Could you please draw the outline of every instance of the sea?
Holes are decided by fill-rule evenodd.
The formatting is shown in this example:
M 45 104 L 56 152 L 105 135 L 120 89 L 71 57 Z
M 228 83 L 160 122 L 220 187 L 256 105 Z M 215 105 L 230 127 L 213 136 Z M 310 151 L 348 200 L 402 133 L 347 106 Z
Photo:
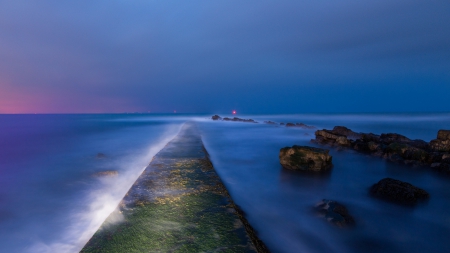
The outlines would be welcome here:
M 244 211 L 249 222 L 256 230 L 259 237 L 272 252 L 450 252 L 450 177 L 424 167 L 415 167 L 392 163 L 381 158 L 329 147 L 334 166 L 328 174 L 312 174 L 286 170 L 281 167 L 278 156 L 280 148 L 295 145 L 319 146 L 311 142 L 315 129 L 303 129 L 262 123 L 266 121 L 301 123 L 314 126 L 318 129 L 330 129 L 337 125 L 346 126 L 357 132 L 386 133 L 398 133 L 413 139 L 434 140 L 439 129 L 450 129 L 450 113 L 417 114 L 307 114 L 285 115 L 236 115 L 242 118 L 252 118 L 260 123 L 213 121 L 211 115 L 175 114 L 78 114 L 56 115 L 0 115 L 0 252 L 78 252 L 112 212 L 157 152 L 176 136 L 185 122 L 196 121 L 213 165 L 236 203 Z M 370 187 L 386 176 L 411 183 L 429 192 L 431 199 L 415 207 L 402 206 L 372 198 L 368 193 Z M 357 224 L 350 228 L 338 228 L 315 214 L 313 207 L 323 199 L 335 200 L 345 205 Z

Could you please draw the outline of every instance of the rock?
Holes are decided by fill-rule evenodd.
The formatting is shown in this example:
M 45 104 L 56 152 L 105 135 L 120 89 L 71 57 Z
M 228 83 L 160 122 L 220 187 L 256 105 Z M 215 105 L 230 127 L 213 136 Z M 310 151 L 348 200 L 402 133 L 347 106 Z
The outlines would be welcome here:
M 96 156 L 97 159 L 101 159 L 106 158 L 106 155 L 102 153 L 98 153 Z
M 402 163 L 414 166 L 429 166 L 433 163 L 437 163 L 450 164 L 450 130 L 441 130 L 437 133 L 439 138 L 428 143 L 422 140 L 412 140 L 400 134 L 392 133 L 377 135 L 370 133 L 357 133 L 343 126 L 336 126 L 331 130 L 323 129 L 315 132 L 316 138 L 312 141 L 321 144 L 335 146 L 339 148 L 351 148 L 357 151 L 367 153 L 384 158 L 397 163 Z M 439 171 L 447 171 L 445 164 Z
M 370 188 L 370 192 L 372 196 L 376 197 L 393 202 L 401 204 L 412 205 L 417 204 L 418 202 L 429 198 L 429 194 L 424 190 L 414 186 L 411 184 L 390 178 L 384 178 Z
M 439 130 L 437 135 L 437 139 L 430 141 L 430 148 L 436 151 L 443 152 L 450 152 L 450 130 Z
M 274 122 L 269 120 L 270 121 L 264 121 L 265 124 L 274 124 L 272 125 L 276 124 L 278 124 Z
M 305 123 L 296 123 L 295 127 L 296 125 L 296 127 L 300 127 L 304 129 L 316 129 L 316 127 L 304 124 Z
M 323 138 L 319 138 L 320 142 L 323 143 L 331 144 L 332 145 L 336 143 L 338 145 L 346 146 L 350 145 L 351 142 L 348 140 L 346 136 L 338 134 L 336 134 L 331 131 L 325 130 L 318 130 L 315 132 L 316 138 L 319 136 Z
M 118 176 L 118 171 L 114 170 L 106 170 L 108 171 L 103 171 L 95 173 L 94 176 L 99 177 L 105 177 L 105 176 L 107 177 Z
M 285 123 L 280 123 L 280 125 L 285 125 Z
M 438 132 L 437 139 L 445 141 L 446 140 L 450 140 L 450 130 L 439 130 Z
M 242 119 L 237 117 L 231 118 L 226 117 L 222 119 L 225 121 L 230 121 L 243 122 L 254 123 L 258 123 L 252 119 Z
M 359 133 L 357 133 L 351 130 L 346 127 L 342 126 L 335 126 L 332 131 L 332 133 L 344 136 L 348 137 L 346 138 L 349 139 L 356 139 L 361 138 L 361 134 Z
M 407 143 L 412 141 L 408 138 L 402 135 L 394 133 L 388 133 L 386 134 L 381 134 L 380 138 L 380 142 L 387 144 L 395 142 L 398 143 Z
M 279 155 L 280 163 L 284 168 L 293 170 L 312 171 L 322 171 L 330 169 L 332 166 L 332 157 L 328 154 L 329 150 L 311 147 L 305 146 L 299 146 L 295 145 L 292 147 L 286 147 L 281 149 Z
M 288 123 L 287 122 L 286 127 L 299 127 L 305 129 L 315 129 L 315 127 L 314 126 L 310 126 L 303 123 Z
M 349 213 L 345 206 L 335 201 L 323 199 L 321 202 L 316 205 L 315 209 L 318 214 L 323 217 L 329 222 L 340 227 L 345 227 L 352 226 L 356 223 L 353 218 Z
M 213 117 L 212 115 L 212 120 L 221 120 L 222 118 L 218 115 L 214 115 Z
M 432 165 L 431 163 L 431 168 L 441 173 L 450 174 L 450 164 L 448 163 L 433 163 Z

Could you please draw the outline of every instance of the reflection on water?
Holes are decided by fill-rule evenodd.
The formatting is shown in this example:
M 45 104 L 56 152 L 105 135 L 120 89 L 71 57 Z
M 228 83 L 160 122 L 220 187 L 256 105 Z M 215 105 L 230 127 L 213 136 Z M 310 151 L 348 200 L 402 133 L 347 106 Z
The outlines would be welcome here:
M 324 174 L 304 173 L 286 170 L 281 167 L 278 160 L 279 149 L 286 146 L 299 145 L 308 145 L 320 147 L 309 142 L 315 131 L 258 124 L 218 122 L 202 122 L 201 126 L 205 143 L 216 169 L 229 189 L 234 200 L 247 214 L 249 220 L 258 231 L 261 238 L 273 252 L 450 252 L 450 243 L 447 239 L 450 229 L 450 178 L 433 172 L 426 168 L 420 168 L 394 164 L 377 157 L 373 157 L 351 151 L 331 149 L 334 167 L 329 173 Z M 356 131 L 380 133 L 385 132 L 398 132 L 412 138 L 419 138 L 427 140 L 435 138 L 438 129 L 450 127 L 450 116 L 446 115 L 412 117 L 407 115 L 397 117 L 393 116 L 384 117 L 379 115 L 374 117 L 344 116 L 335 115 L 331 117 L 285 116 L 260 116 L 265 120 L 269 119 L 278 122 L 301 122 L 321 128 L 330 128 L 336 125 L 345 125 Z M 411 183 L 428 191 L 431 196 L 429 201 L 413 208 L 401 206 L 371 198 L 368 193 L 369 187 L 384 177 L 390 177 Z M 343 229 L 336 227 L 317 217 L 311 208 L 322 199 L 333 199 L 345 205 L 356 220 L 356 227 Z M 260 121 L 258 117 L 252 117 Z

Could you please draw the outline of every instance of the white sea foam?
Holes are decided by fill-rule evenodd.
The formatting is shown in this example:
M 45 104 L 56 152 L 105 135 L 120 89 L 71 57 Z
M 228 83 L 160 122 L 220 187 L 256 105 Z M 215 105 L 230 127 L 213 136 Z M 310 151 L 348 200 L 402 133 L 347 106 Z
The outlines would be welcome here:
M 108 222 L 115 223 L 123 221 L 123 215 L 116 209 L 121 200 L 155 155 L 171 140 L 176 136 L 181 128 L 181 125 L 171 125 L 159 139 L 149 147 L 147 152 L 143 155 L 139 156 L 128 157 L 122 161 L 115 162 L 114 167 L 120 171 L 119 176 L 115 177 L 104 177 L 98 179 L 98 187 L 91 191 L 85 200 L 88 202 L 87 208 L 78 212 L 69 214 L 67 218 L 71 220 L 70 224 L 64 233 L 50 242 L 36 241 L 32 246 L 27 249 L 27 252 L 50 253 L 56 252 L 63 253 L 79 252 L 92 236 L 100 227 L 105 220 L 109 216 Z

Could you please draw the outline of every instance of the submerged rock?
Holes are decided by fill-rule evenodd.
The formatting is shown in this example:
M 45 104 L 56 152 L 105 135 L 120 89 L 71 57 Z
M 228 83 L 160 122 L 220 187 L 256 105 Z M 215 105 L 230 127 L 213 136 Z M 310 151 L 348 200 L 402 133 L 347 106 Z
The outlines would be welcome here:
M 94 176 L 98 177 L 102 177 L 106 176 L 107 177 L 118 176 L 118 171 L 114 170 L 106 170 L 108 171 L 103 171 L 95 173 Z
M 264 121 L 265 124 L 271 124 L 274 125 L 278 123 L 268 120 L 270 121 Z
M 390 178 L 384 178 L 370 188 L 370 194 L 375 197 L 376 197 L 400 204 L 413 205 L 417 204 L 420 201 L 429 198 L 429 194 L 424 190 L 412 185 L 412 184 L 398 180 Z
M 279 155 L 280 163 L 284 168 L 293 170 L 312 171 L 321 171 L 330 169 L 332 166 L 332 156 L 329 155 L 329 150 L 317 148 L 306 146 L 299 146 L 295 145 L 292 147 L 286 147 L 281 149 Z
M 344 227 L 352 226 L 356 223 L 353 218 L 349 213 L 345 206 L 335 201 L 323 199 L 321 202 L 316 205 L 315 209 L 318 214 L 323 217 L 329 222 L 339 227 Z
M 96 156 L 97 159 L 101 159 L 106 158 L 106 155 L 102 153 L 98 153 Z

